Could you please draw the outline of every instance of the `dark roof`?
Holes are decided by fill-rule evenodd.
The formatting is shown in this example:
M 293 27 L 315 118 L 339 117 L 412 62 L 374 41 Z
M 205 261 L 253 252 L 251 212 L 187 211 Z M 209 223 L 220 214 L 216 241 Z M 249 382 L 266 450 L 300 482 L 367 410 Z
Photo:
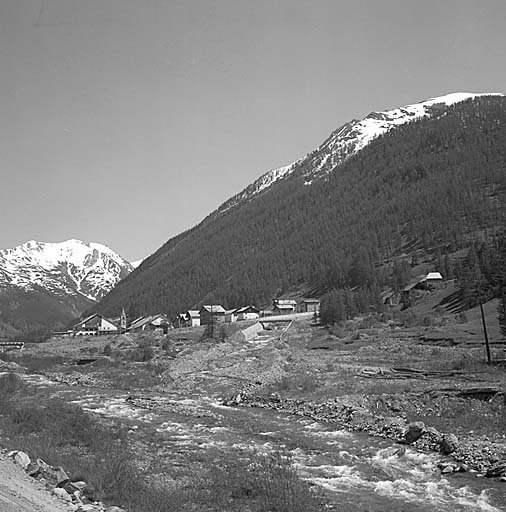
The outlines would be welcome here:
M 236 311 L 237 314 L 246 312 L 249 310 L 253 310 L 258 313 L 260 312 L 259 309 L 254 306 L 250 306 L 252 305 L 248 306 L 245 306 L 238 309 Z
M 204 310 L 210 313 L 221 313 L 225 314 L 226 310 L 220 305 L 203 305 L 200 311 Z
M 166 317 L 162 314 L 154 314 L 156 315 L 152 315 L 145 317 L 141 317 L 136 320 L 130 325 L 130 329 L 136 329 L 152 323 L 159 319 L 163 321 L 168 323 L 168 321 Z
M 91 315 L 82 320 L 74 325 L 74 327 L 76 327 L 84 324 L 95 317 L 105 318 L 100 314 L 98 313 L 95 313 Z

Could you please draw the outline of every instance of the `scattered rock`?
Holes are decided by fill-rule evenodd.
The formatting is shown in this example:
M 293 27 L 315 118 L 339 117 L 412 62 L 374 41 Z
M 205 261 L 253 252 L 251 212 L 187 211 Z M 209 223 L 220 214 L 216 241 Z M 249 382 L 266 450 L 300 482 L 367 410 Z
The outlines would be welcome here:
M 406 443 L 410 444 L 416 441 L 425 434 L 426 430 L 424 422 L 417 422 L 419 421 L 408 424 L 404 437 Z
M 101 507 L 99 508 L 98 506 L 91 504 L 82 504 L 84 505 L 80 505 L 77 509 L 76 512 L 97 512 L 104 509 Z
M 68 480 L 58 483 L 58 487 L 63 489 L 68 493 L 71 495 L 75 495 L 73 494 L 77 492 L 80 493 L 82 489 L 82 488 L 86 486 L 87 485 L 83 482 L 84 483 L 83 487 L 82 487 L 75 485 L 75 483 Z
M 453 434 L 448 434 L 443 436 L 440 447 L 442 453 L 446 454 L 450 454 L 454 452 L 458 447 L 459 443 L 458 442 L 458 438 Z
M 31 462 L 28 466 L 26 470 L 29 475 L 36 478 L 46 481 L 53 486 L 57 486 L 62 483 L 69 480 L 69 478 L 65 471 L 60 467 L 54 467 L 49 465 L 41 459 L 37 459 L 36 462 Z
M 403 446 L 392 446 L 381 453 L 382 457 L 385 458 L 394 457 L 392 456 L 400 457 L 404 455 L 406 450 L 407 449 Z
M 442 474 L 448 474 L 452 473 L 456 471 L 457 467 L 455 464 L 451 463 L 444 463 L 440 465 L 440 469 Z
M 78 490 L 82 491 L 87 485 L 87 483 L 83 481 L 73 481 L 70 483 L 78 489 Z
M 29 465 L 30 465 L 31 461 L 29 457 L 25 452 L 21 451 L 13 451 L 8 454 L 9 456 L 13 458 L 14 462 L 21 467 L 26 470 Z
M 68 492 L 64 489 L 59 487 L 55 487 L 52 491 L 54 495 L 63 500 L 67 502 L 72 502 L 72 498 Z
M 489 467 L 486 472 L 486 477 L 506 477 L 506 460 L 504 460 L 496 463 Z

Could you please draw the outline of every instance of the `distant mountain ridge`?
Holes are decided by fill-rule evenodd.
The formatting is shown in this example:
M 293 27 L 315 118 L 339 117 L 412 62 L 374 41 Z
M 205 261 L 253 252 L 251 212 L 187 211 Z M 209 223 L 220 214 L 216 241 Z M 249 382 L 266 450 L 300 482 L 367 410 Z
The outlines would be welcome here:
M 54 243 L 30 241 L 11 249 L 0 250 L 0 322 L 17 325 L 21 322 L 28 327 L 32 318 L 36 317 L 36 324 L 45 324 L 44 309 L 48 311 L 48 323 L 58 320 L 58 311 L 61 311 L 61 320 L 64 324 L 68 319 L 81 313 L 84 309 L 100 299 L 134 269 L 131 264 L 105 245 L 93 242 L 87 243 L 73 238 L 64 242 Z
M 95 301 L 99 300 L 108 292 L 124 277 L 133 270 L 133 266 L 105 245 L 94 243 L 87 243 L 74 239 L 58 243 L 53 243 L 30 241 L 12 249 L 0 250 L 0 288 L 7 286 L 15 286 L 29 291 L 35 285 L 53 293 L 80 294 L 89 299 Z

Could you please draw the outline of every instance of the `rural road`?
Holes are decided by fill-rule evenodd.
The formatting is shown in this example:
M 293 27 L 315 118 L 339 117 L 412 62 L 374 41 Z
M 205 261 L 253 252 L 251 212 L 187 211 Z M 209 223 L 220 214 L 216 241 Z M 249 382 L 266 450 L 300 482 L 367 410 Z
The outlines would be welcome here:
M 50 495 L 43 486 L 33 479 L 26 475 L 22 469 L 11 461 L 5 453 L 0 453 L 0 512 L 68 512 L 69 510 L 66 505 Z

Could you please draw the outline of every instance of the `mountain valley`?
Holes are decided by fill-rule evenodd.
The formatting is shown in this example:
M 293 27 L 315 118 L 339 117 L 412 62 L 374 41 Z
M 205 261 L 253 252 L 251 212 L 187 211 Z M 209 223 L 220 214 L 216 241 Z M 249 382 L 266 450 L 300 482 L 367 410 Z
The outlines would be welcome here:
M 31 241 L 12 249 L 0 250 L 0 332 L 4 330 L 4 336 L 11 336 L 40 329 L 45 330 L 56 326 L 62 328 L 110 291 L 118 282 L 133 270 L 133 266 L 106 246 L 98 243 L 86 243 L 79 240 L 72 239 L 59 243 L 50 243 Z

